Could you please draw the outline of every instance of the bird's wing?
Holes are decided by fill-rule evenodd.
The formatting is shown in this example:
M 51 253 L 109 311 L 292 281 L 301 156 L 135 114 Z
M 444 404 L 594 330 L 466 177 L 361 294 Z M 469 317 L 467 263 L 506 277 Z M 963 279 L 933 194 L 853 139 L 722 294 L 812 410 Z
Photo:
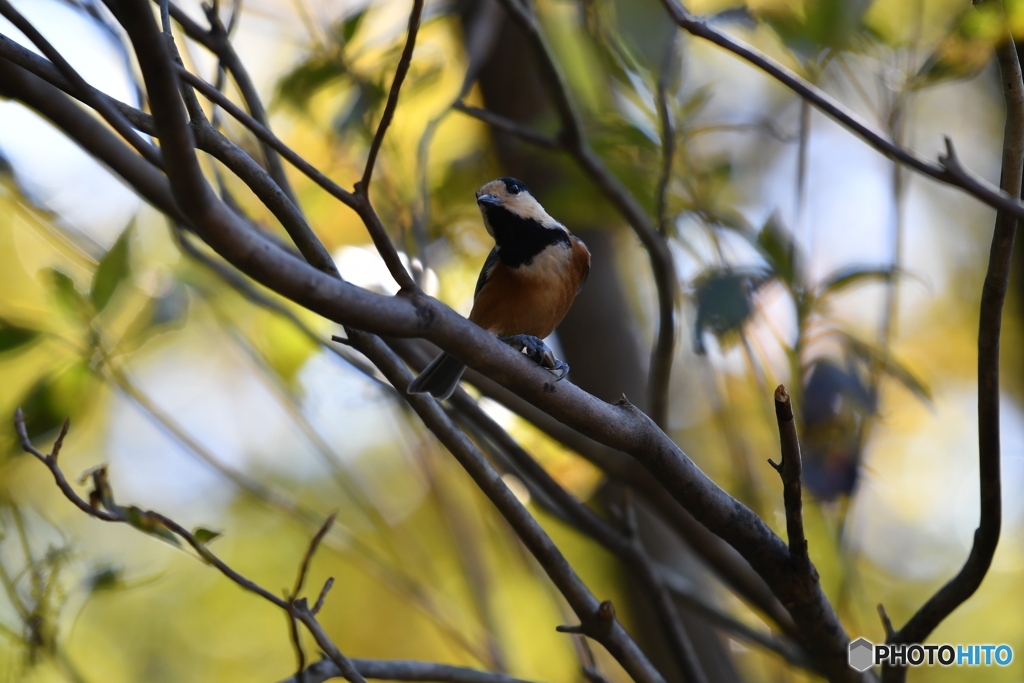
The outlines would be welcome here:
M 474 292 L 474 300 L 484 285 L 490 278 L 494 268 L 498 262 L 498 251 L 496 246 L 488 255 L 481 270 Z

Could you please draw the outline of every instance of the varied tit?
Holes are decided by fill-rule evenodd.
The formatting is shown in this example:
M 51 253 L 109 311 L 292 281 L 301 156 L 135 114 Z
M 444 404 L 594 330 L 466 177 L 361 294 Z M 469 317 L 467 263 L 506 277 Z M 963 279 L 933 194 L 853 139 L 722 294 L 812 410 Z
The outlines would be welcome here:
M 553 372 L 562 380 L 569 367 L 554 356 L 541 340 L 551 334 L 569 310 L 590 269 L 590 253 L 582 241 L 549 215 L 521 181 L 506 177 L 490 182 L 478 190 L 476 197 L 487 231 L 495 239 L 495 246 L 487 257 L 476 286 L 473 306 L 469 319 Z M 454 391 L 466 366 L 445 352 L 432 361 L 409 386 L 408 393 L 428 393 L 439 399 L 448 399 Z

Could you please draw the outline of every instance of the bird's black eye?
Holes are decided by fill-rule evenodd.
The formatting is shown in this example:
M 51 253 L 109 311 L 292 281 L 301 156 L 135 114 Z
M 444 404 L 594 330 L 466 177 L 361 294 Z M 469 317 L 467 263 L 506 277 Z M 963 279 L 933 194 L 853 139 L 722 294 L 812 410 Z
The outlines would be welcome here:
M 528 188 L 520 181 L 514 178 L 507 177 L 499 179 L 504 183 L 507 193 L 514 196 L 524 192 L 529 192 Z

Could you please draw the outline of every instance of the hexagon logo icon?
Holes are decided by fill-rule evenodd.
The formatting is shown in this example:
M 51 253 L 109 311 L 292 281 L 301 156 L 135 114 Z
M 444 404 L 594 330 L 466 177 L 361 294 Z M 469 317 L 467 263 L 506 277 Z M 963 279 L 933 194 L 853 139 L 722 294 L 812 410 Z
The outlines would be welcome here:
M 871 642 L 862 637 L 849 644 L 849 650 L 848 661 L 851 668 L 861 672 L 865 671 L 871 667 L 873 663 L 874 646 Z

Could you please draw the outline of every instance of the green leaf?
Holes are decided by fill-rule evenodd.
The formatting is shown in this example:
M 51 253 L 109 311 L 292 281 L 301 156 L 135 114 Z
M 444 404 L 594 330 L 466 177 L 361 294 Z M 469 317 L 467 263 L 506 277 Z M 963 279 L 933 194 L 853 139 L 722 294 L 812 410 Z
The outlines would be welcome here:
M 331 124 L 332 130 L 339 135 L 343 136 L 352 131 L 358 132 L 368 137 L 372 134 L 367 124 L 367 118 L 370 113 L 378 111 L 384 103 L 387 94 L 381 82 L 374 82 L 366 80 L 361 80 L 356 83 L 356 93 L 349 106 L 341 108 L 334 117 Z
M 198 542 L 205 545 L 209 543 L 222 535 L 224 532 L 209 529 L 204 527 L 196 527 L 193 531 L 193 535 Z
M 706 352 L 703 340 L 703 333 L 709 328 L 722 343 L 726 344 L 732 341 L 749 321 L 754 311 L 754 296 L 760 287 L 769 279 L 764 271 L 757 271 L 722 269 L 715 269 L 704 272 L 694 282 L 697 315 L 694 324 L 694 351 L 701 356 Z
M 14 350 L 28 344 L 36 339 L 39 335 L 38 331 L 13 325 L 1 319 L 0 320 L 0 354 Z
M 106 307 L 117 288 L 128 276 L 130 271 L 129 254 L 129 240 L 131 228 L 125 230 L 99 263 L 94 275 L 89 297 L 97 314 Z
M 862 266 L 853 266 L 835 271 L 825 278 L 820 287 L 820 296 L 828 295 L 849 287 L 869 281 L 875 280 L 883 282 L 887 282 L 894 277 L 903 273 L 901 269 L 892 266 L 884 267 Z
M 156 536 L 176 546 L 181 546 L 180 542 L 175 534 L 165 527 L 161 520 L 149 511 L 143 510 L 133 505 L 125 508 L 126 520 L 133 527 L 148 534 Z
M 107 465 L 92 469 L 91 475 L 94 485 L 94 491 L 90 495 L 90 499 L 98 500 L 101 505 L 109 512 L 116 513 L 119 509 L 114 500 L 112 489 L 110 485 L 107 470 Z
M 87 364 L 79 361 L 37 380 L 20 399 L 17 405 L 22 408 L 29 437 L 34 440 L 43 438 L 61 427 L 65 418 L 73 415 L 81 408 L 94 384 L 95 379 Z
M 791 234 L 782 225 L 774 214 L 766 223 L 757 236 L 755 245 L 763 255 L 775 276 L 787 284 L 791 290 L 803 288 L 803 276 L 802 257 L 798 250 Z
M 98 592 L 115 589 L 123 586 L 123 571 L 121 567 L 106 566 L 98 569 L 89 576 L 86 581 L 90 592 Z
M 365 9 L 364 9 L 346 18 L 339 26 L 336 33 L 343 44 L 348 44 L 357 33 L 358 29 L 366 15 Z
M 317 92 L 348 74 L 348 68 L 340 49 L 334 48 L 313 54 L 305 61 L 284 75 L 278 82 L 276 89 L 276 100 L 301 110 Z
M 932 403 L 932 393 L 929 387 L 910 370 L 886 350 L 867 343 L 845 332 L 841 332 L 840 335 L 845 346 L 850 353 L 859 357 L 867 364 L 878 366 L 885 374 L 898 381 L 921 400 L 928 403 Z
M 773 28 L 788 48 L 805 59 L 813 58 L 824 49 L 849 50 L 855 46 L 857 36 L 864 30 L 863 15 L 871 4 L 870 0 L 807 0 L 802 3 L 773 3 L 761 17 Z
M 74 316 L 80 316 L 89 308 L 86 299 L 78 289 L 70 276 L 56 268 L 49 268 L 44 270 L 50 281 L 50 285 L 59 306 L 68 314 Z

